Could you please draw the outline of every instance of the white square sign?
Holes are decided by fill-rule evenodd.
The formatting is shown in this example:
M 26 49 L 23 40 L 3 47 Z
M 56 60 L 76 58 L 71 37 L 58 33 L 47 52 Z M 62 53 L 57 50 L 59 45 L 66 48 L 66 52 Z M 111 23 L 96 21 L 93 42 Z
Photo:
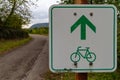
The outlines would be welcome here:
M 111 72 L 115 70 L 117 65 L 117 52 L 116 54 L 117 47 L 116 42 L 117 44 L 117 22 L 116 7 L 112 5 L 53 5 L 49 10 L 50 29 L 49 30 L 49 59 L 50 63 L 49 65 L 50 69 L 54 72 L 64 72 L 68 71 L 75 72 Z

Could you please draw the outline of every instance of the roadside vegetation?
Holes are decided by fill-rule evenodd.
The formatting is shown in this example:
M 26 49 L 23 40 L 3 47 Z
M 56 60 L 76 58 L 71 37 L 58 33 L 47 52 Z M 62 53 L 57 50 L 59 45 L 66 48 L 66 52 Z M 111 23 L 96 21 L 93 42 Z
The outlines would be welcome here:
M 29 42 L 32 38 L 28 37 L 29 38 L 19 39 L 15 39 L 11 40 L 13 39 L 9 40 L 0 40 L 0 55 L 2 55 L 2 54 L 11 50 L 15 48 L 25 44 Z
M 36 5 L 30 0 L 0 0 L 0 53 L 10 50 L 12 48 L 14 48 L 29 41 L 30 39 L 27 31 L 23 30 L 22 27 L 24 25 L 28 24 L 30 21 L 31 14 L 29 8 L 30 4 L 32 7 L 32 5 Z
M 30 13 L 28 5 L 34 5 L 32 1 L 31 3 L 31 0 L 0 0 L 0 39 L 6 39 L 4 40 L 10 39 L 25 38 L 29 37 L 28 36 L 28 33 L 23 30 L 22 29 L 22 25 L 25 25 L 29 23 L 31 15 L 30 14 Z
M 53 73 L 49 71 L 49 72 L 46 73 L 42 76 L 46 79 L 44 80 L 75 80 L 75 75 L 76 74 L 67 72 L 65 73 Z
M 47 27 L 42 27 L 38 28 L 35 28 L 26 30 L 29 32 L 27 33 L 34 34 L 47 35 L 48 35 L 49 31 L 49 28 Z
M 88 80 L 120 80 L 120 69 L 118 68 L 115 72 L 107 73 L 88 73 Z M 65 72 L 67 73 L 56 73 L 49 72 L 45 73 L 43 77 L 46 79 L 44 80 L 75 80 L 75 73 Z

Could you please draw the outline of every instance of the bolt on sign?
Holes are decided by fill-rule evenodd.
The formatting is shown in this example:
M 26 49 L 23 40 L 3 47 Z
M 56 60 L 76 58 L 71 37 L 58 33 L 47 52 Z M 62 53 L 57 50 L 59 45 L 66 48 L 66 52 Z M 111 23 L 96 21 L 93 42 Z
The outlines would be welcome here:
M 66 71 L 75 72 L 111 72 L 115 70 L 117 65 L 117 52 L 116 54 L 117 46 L 117 11 L 115 6 L 111 5 L 54 5 L 50 7 L 49 12 L 49 19 L 50 23 L 49 35 L 49 66 L 51 71 L 56 72 L 68 72 Z

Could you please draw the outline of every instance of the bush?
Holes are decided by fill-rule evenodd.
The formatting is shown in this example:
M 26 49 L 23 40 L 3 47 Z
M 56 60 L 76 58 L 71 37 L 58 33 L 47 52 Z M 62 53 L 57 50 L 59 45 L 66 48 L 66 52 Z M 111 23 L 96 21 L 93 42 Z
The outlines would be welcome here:
M 0 39 L 13 39 L 24 38 L 28 37 L 28 33 L 25 31 L 21 29 L 17 29 L 9 28 L 0 28 Z
M 30 29 L 27 31 L 32 34 L 39 34 L 44 35 L 48 34 L 48 29 L 50 28 L 46 27 L 42 27 L 38 28 Z

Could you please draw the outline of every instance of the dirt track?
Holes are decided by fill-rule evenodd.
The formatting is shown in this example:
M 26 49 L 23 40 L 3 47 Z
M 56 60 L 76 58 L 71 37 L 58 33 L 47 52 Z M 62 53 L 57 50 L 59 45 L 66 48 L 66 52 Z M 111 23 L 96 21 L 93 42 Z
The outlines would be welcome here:
M 33 38 L 33 40 L 27 44 L 10 52 L 5 55 L 1 57 L 0 58 L 0 80 L 43 80 L 45 79 L 42 79 L 43 73 L 46 73 L 44 72 L 48 71 L 48 37 L 44 36 L 36 35 L 31 35 Z

